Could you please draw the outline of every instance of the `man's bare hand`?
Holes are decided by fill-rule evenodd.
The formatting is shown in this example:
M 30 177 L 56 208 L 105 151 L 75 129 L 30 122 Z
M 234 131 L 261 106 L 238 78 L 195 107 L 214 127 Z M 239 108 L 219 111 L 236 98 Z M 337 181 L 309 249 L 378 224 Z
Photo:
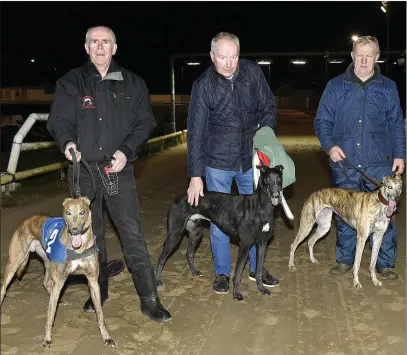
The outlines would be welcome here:
M 331 148 L 329 152 L 329 155 L 332 161 L 336 162 L 341 161 L 346 158 L 345 154 L 339 146 L 335 146 Z
M 392 171 L 401 174 L 403 173 L 405 167 L 405 163 L 404 159 L 399 158 L 395 158 L 393 164 Z
M 108 170 L 109 173 L 117 173 L 121 171 L 125 166 L 127 162 L 127 159 L 125 155 L 121 151 L 117 150 L 113 155 L 114 158 L 112 168 L 111 166 Z
M 192 205 L 195 204 L 195 206 L 198 206 L 199 196 L 204 196 L 203 191 L 203 183 L 201 177 L 192 177 L 190 181 L 189 188 L 187 189 L 188 199 L 188 203 Z
M 73 142 L 69 142 L 71 143 L 68 143 L 65 149 L 64 153 L 66 158 L 70 161 L 72 161 L 72 156 L 70 151 L 69 153 L 69 149 L 72 148 L 73 148 L 76 157 L 76 161 L 79 162 L 81 159 L 81 154 L 77 149 L 77 147 L 75 143 Z

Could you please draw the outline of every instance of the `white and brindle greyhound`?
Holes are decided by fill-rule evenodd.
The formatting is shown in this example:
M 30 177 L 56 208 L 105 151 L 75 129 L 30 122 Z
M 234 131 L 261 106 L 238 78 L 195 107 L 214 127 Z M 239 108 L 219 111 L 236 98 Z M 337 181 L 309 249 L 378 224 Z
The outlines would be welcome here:
M 291 246 L 289 265 L 289 270 L 295 270 L 294 255 L 297 246 L 309 235 L 316 221 L 317 229 L 308 242 L 310 260 L 314 263 L 318 262 L 313 253 L 314 244 L 329 231 L 333 212 L 340 216 L 346 223 L 357 231 L 357 239 L 356 252 L 353 270 L 353 285 L 357 288 L 362 288 L 358 276 L 363 250 L 367 239 L 373 233 L 373 242 L 370 265 L 369 269 L 372 281 L 377 286 L 383 285 L 376 277 L 376 263 L 383 236 L 387 229 L 397 204 L 400 200 L 402 189 L 402 180 L 400 174 L 396 174 L 383 177 L 381 185 L 377 191 L 369 192 L 357 192 L 340 188 L 327 188 L 314 192 L 305 203 L 302 210 L 299 230 L 295 239 Z
M 7 287 L 16 273 L 21 277 L 29 259 L 30 252 L 36 252 L 43 260 L 45 267 L 45 275 L 43 284 L 50 296 L 43 347 L 52 347 L 52 329 L 60 293 L 69 274 L 84 274 L 87 278 L 93 303 L 95 307 L 98 323 L 102 338 L 107 346 L 116 346 L 115 342 L 107 332 L 102 309 L 100 291 L 98 280 L 99 274 L 99 258 L 93 233 L 91 211 L 89 207 L 90 201 L 86 196 L 77 198 L 67 198 L 63 203 L 63 213 L 62 228 L 59 239 L 55 239 L 56 233 L 52 235 L 48 242 L 44 242 L 42 230 L 45 223 L 51 220 L 49 216 L 43 215 L 36 215 L 27 219 L 17 228 L 12 237 L 9 249 L 9 259 L 5 270 L 3 283 L 1 289 L 0 307 L 6 294 Z M 54 249 L 61 253 L 57 255 L 58 261 L 50 260 L 47 253 Z

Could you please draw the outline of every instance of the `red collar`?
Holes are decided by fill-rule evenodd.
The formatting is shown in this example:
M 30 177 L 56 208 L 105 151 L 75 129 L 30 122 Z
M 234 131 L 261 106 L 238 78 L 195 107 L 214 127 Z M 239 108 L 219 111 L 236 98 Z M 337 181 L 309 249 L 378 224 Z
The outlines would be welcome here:
M 385 199 L 381 192 L 380 188 L 378 191 L 378 198 L 381 203 L 387 206 L 389 203 L 389 201 Z

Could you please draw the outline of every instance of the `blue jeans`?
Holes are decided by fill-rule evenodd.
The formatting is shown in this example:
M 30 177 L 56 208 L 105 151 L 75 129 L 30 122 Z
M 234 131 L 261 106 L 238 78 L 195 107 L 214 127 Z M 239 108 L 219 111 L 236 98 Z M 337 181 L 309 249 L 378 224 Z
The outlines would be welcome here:
M 340 217 L 336 216 L 337 224 L 336 260 L 336 261 L 345 264 L 353 264 L 356 250 L 356 231 L 345 223 Z M 396 232 L 396 225 L 394 220 L 391 220 L 388 228 L 383 237 L 382 244 L 380 248 L 377 263 L 377 268 L 394 268 L 396 256 L 396 244 L 397 239 Z M 371 191 L 375 187 L 371 182 L 366 180 L 356 169 L 347 169 L 347 173 L 350 183 L 346 178 L 343 173 L 338 167 L 332 171 L 332 178 L 334 187 L 346 188 L 358 191 L 367 191 L 363 184 Z M 364 170 L 367 174 L 381 182 L 383 176 L 392 176 L 391 166 L 387 167 L 369 167 Z M 369 239 L 370 247 L 372 247 L 372 239 L 370 235 Z
M 220 170 L 207 167 L 206 170 L 206 182 L 208 191 L 231 193 L 231 189 L 233 178 L 235 178 L 238 188 L 240 194 L 253 194 L 253 173 L 251 169 L 245 173 L 233 171 Z M 214 260 L 215 275 L 224 274 L 230 277 L 231 271 L 231 263 L 230 244 L 229 237 L 222 232 L 217 226 L 211 223 L 210 233 L 212 252 Z M 255 272 L 256 268 L 256 248 L 254 245 L 250 248 L 249 255 L 249 262 L 250 272 Z

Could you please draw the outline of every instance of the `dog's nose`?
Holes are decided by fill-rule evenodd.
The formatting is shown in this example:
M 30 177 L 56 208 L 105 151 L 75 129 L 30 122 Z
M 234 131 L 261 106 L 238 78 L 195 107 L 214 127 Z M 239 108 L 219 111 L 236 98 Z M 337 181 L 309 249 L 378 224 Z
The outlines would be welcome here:
M 80 234 L 80 229 L 78 228 L 72 228 L 71 231 L 72 236 L 73 235 L 77 235 Z

